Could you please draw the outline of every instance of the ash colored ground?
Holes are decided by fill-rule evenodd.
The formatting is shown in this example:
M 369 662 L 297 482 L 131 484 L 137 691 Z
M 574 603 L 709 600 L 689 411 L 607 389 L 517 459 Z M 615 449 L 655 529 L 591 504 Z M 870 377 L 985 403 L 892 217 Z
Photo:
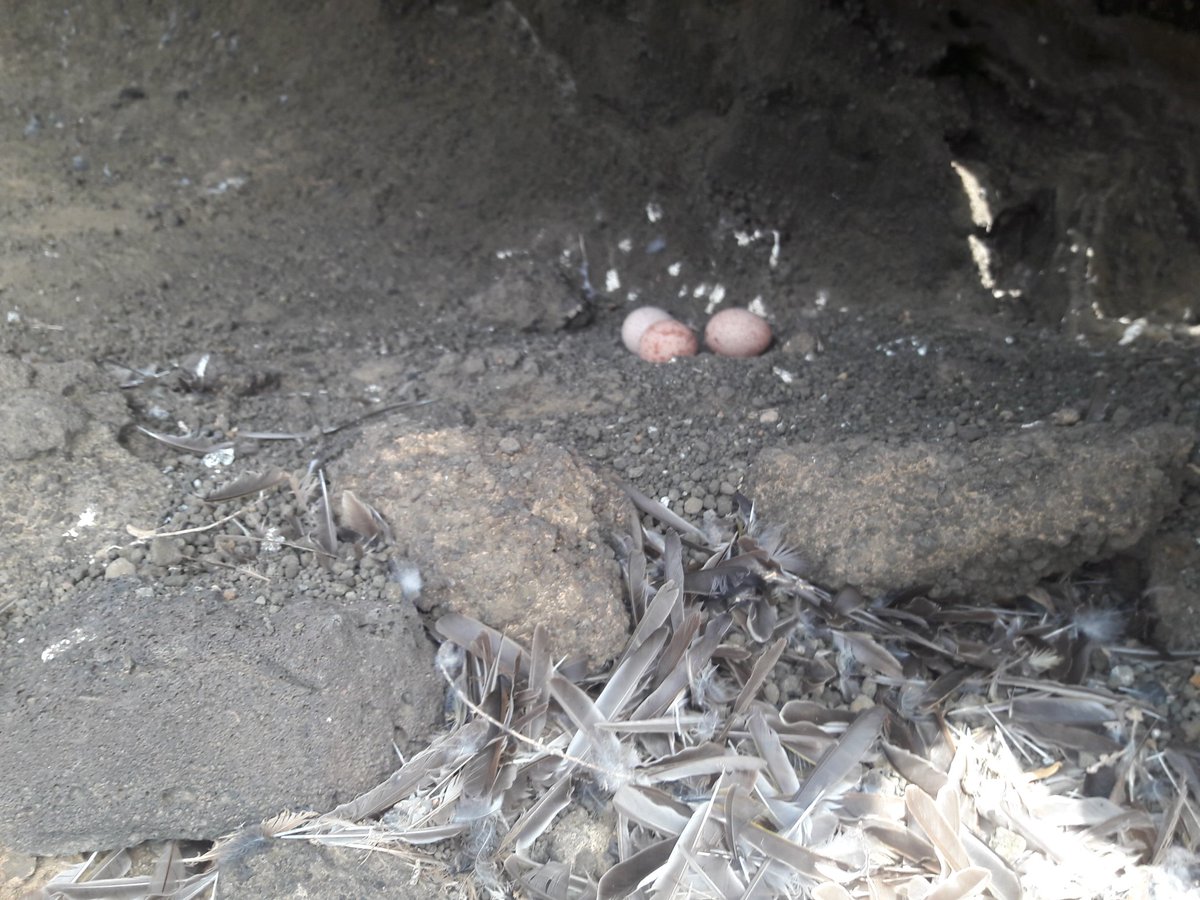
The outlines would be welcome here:
M 1195 647 L 1200 474 L 1191 440 L 1200 424 L 1195 284 L 1200 280 L 1200 124 L 1195 23 L 1034 4 L 1017 18 L 1005 3 L 906 12 L 890 4 L 767 4 L 762 9 L 630 4 L 580 9 L 536 1 L 439 5 L 357 2 L 167 6 L 3 4 L 0 58 L 6 110 L 0 136 L 0 498 L 6 548 L 0 560 L 0 637 L 5 649 L 0 760 L 14 760 L 16 736 L 49 741 L 70 724 L 80 743 L 110 748 L 66 779 L 67 759 L 23 750 L 21 772 L 6 766 L 8 871 L 26 872 L 20 853 L 100 850 L 151 837 L 213 838 L 280 805 L 316 803 L 353 793 L 438 730 L 444 691 L 426 657 L 433 652 L 392 563 L 419 559 L 431 580 L 415 609 L 495 611 L 507 624 L 544 619 L 571 634 L 571 650 L 602 656 L 621 646 L 619 596 L 602 594 L 617 565 L 601 531 L 631 514 L 610 486 L 622 480 L 700 524 L 756 491 L 830 582 L 916 580 L 963 592 L 987 577 L 978 534 L 1014 592 L 1031 577 L 1103 578 L 1161 646 Z M 106 679 L 54 682 L 39 649 L 91 621 L 136 647 L 103 662 L 117 672 L 194 635 L 196 610 L 171 618 L 172 604 L 213 604 L 245 643 L 245 668 L 200 665 L 201 638 L 154 672 L 154 696 L 136 707 Z M 635 304 L 657 304 L 700 332 L 713 310 L 758 299 L 777 336 L 771 351 L 751 360 L 698 357 L 652 367 L 621 346 L 620 322 Z M 314 460 L 328 474 L 331 503 L 350 485 L 393 522 L 398 544 L 382 550 L 342 533 L 335 563 L 312 551 L 315 496 L 281 482 L 267 493 L 207 504 L 202 499 L 249 472 L 284 471 L 298 486 Z M 267 664 L 280 657 L 299 684 L 343 677 L 328 702 L 359 723 L 343 767 L 328 737 L 305 736 L 306 709 L 245 682 L 294 683 Z M 914 503 L 946 566 L 904 558 L 907 531 L 850 555 L 856 518 L 873 503 L 892 515 Z M 405 687 L 424 698 L 416 720 L 384 701 L 372 646 L 389 635 L 404 649 Z M 387 440 L 456 434 L 455 463 L 469 478 L 391 460 Z M 941 473 L 930 497 L 950 491 L 954 530 L 909 480 L 878 477 L 925 447 Z M 295 625 L 335 615 L 356 635 L 336 652 L 295 642 Z M 224 732 L 198 727 L 211 698 L 224 710 L 254 711 L 256 727 Z M 137 428 L 235 446 L 232 460 L 176 450 Z M 486 556 L 503 560 L 503 586 L 526 574 L 529 602 L 487 595 Z M 993 225 L 979 225 L 953 162 L 986 188 Z M 765 459 L 822 460 L 773 488 Z M 140 719 L 179 690 L 187 722 Z M 1200 719 L 1195 688 L 1170 700 L 1180 723 Z M 963 493 L 981 476 L 990 485 L 977 522 Z M 983 286 L 968 238 L 991 249 L 990 287 Z M 1012 532 L 996 537 L 995 510 L 1020 501 Z M 548 613 L 536 598 L 581 566 Z M 447 547 L 474 560 L 459 583 Z M 824 471 L 811 505 L 795 488 Z M 28 698 L 53 696 L 52 711 L 40 719 Z M 1033 469 L 1019 451 L 1037 444 Z

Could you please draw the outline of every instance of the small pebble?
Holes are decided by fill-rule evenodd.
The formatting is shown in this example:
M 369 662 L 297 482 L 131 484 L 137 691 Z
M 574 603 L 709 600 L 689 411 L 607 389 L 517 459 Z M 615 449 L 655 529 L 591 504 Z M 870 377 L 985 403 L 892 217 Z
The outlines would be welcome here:
M 693 356 L 698 352 L 698 342 L 694 333 L 685 325 L 673 319 L 664 319 L 651 324 L 644 332 L 638 346 L 638 354 L 645 361 L 658 363 L 667 362 L 678 357 Z
M 782 348 L 784 353 L 805 356 L 817 352 L 817 338 L 810 332 L 801 330 L 793 334 L 784 344 Z
M 149 559 L 154 566 L 167 567 L 178 564 L 182 559 L 182 552 L 180 546 L 174 539 L 165 537 L 156 537 L 150 542 Z
M 858 694 L 851 702 L 849 707 L 850 711 L 856 714 L 871 708 L 875 706 L 874 701 L 869 697 L 863 694 Z
M 117 558 L 107 565 L 104 572 L 104 577 L 109 580 L 136 575 L 136 567 L 130 560 L 123 558 Z
M 991 841 L 991 847 L 999 856 L 1008 861 L 1014 863 L 1026 852 L 1027 844 L 1025 838 L 1010 830 L 1001 826 L 994 829 Z
M 1081 413 L 1077 409 L 1070 407 L 1063 407 L 1056 411 L 1050 415 L 1050 420 L 1053 425 L 1064 427 L 1068 427 L 1078 424 L 1081 420 Z
M 634 310 L 627 315 L 622 325 L 621 336 L 624 344 L 632 353 L 638 353 L 641 339 L 648 328 L 656 322 L 673 318 L 665 310 L 652 306 L 643 306 Z
M 743 358 L 761 355 L 770 345 L 772 337 L 770 325 L 761 317 L 742 308 L 730 308 L 717 313 L 708 323 L 705 329 L 705 344 L 716 354 L 729 357 Z
M 1135 680 L 1135 673 L 1132 667 L 1127 665 L 1117 665 L 1112 668 L 1109 673 L 1108 682 L 1110 689 L 1127 688 L 1132 686 Z

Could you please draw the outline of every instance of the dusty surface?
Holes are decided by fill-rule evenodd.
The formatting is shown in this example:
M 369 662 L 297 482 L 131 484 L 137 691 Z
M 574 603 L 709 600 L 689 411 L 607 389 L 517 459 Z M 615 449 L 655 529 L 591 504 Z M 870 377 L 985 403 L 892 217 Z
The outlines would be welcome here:
M 115 582 L 74 597 L 46 615 L 4 656 L 0 718 L 4 725 L 6 766 L 0 776 L 0 842 L 21 851 L 53 856 L 91 847 L 129 846 L 144 841 L 225 831 L 232 821 L 265 819 L 285 807 L 324 808 L 348 798 L 390 772 L 395 762 L 393 747 L 426 733 L 440 721 L 441 686 L 433 671 L 432 651 L 407 622 L 415 614 L 398 603 L 381 608 L 363 602 L 319 603 L 298 598 L 272 615 L 254 604 L 229 603 L 214 591 L 178 591 Z M 137 760 L 136 765 L 116 766 L 116 760 Z
M 363 423 L 409 435 L 487 426 L 518 450 L 591 464 L 694 519 L 730 514 L 764 447 L 834 455 L 845 437 L 899 448 L 930 441 L 950 456 L 985 458 L 1025 428 L 1091 429 L 1116 448 L 1135 430 L 1166 423 L 1194 433 L 1200 420 L 1200 369 L 1194 332 L 1200 264 L 1200 121 L 1194 21 L 1099 13 L 1088 3 L 1034 5 L 1017 20 L 1004 4 L 904 12 L 908 4 L 769 4 L 761 9 L 604 4 L 584 11 L 535 2 L 432 5 L 363 2 L 333 4 L 5 5 L 0 64 L 4 90 L 0 211 L 0 471 L 5 550 L 0 566 L 0 637 L 6 644 L 5 690 L 23 692 L 45 675 L 28 646 L 52 619 L 111 590 L 133 634 L 137 593 L 217 595 L 246 621 L 289 615 L 302 600 L 331 611 L 406 602 L 385 548 L 365 545 L 340 522 L 337 563 L 313 549 L 322 514 L 310 468 L 336 480 L 363 445 Z M 637 302 L 653 302 L 699 330 L 712 310 L 759 300 L 776 333 L 775 347 L 757 360 L 698 357 L 658 367 L 641 363 L 620 345 L 620 321 Z M 1195 452 L 1175 468 L 1145 532 L 1169 531 L 1172 549 L 1133 545 L 1117 594 L 1155 610 L 1192 619 L 1199 495 Z M 202 502 L 240 476 L 279 470 L 293 477 L 266 494 Z M 476 538 L 509 549 L 538 501 L 531 484 L 511 520 Z M 987 189 L 991 228 L 974 214 L 953 161 Z M 103 841 L 149 833 L 114 802 Z M 339 796 L 375 776 L 371 760 L 311 796 Z M 180 837 L 215 838 L 216 821 L 194 830 L 185 809 L 170 825 Z M 967 238 L 994 253 L 985 289 Z M 135 429 L 194 438 L 187 453 Z M 1174 714 L 1200 718 L 1195 697 L 1177 696 Z M 262 810 L 226 808 L 228 828 Z M 598 657 L 622 637 L 597 634 Z M 1055 484 L 1029 502 L 1056 504 Z M 592 534 L 602 569 L 612 553 Z M 1179 635 L 1168 619 L 1152 633 Z M 808 534 L 786 535 L 803 552 Z

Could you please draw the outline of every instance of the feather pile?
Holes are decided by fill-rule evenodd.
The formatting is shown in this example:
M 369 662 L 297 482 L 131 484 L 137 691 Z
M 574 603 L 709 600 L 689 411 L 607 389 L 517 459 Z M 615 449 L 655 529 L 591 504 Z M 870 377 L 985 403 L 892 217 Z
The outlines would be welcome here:
M 1193 896 L 1200 870 L 1200 769 L 1195 751 L 1164 745 L 1160 715 L 1134 688 L 1114 693 L 1091 675 L 1095 656 L 1114 650 L 1071 615 L 1071 587 L 1045 588 L 1005 605 L 986 608 L 936 604 L 919 595 L 867 599 L 852 588 L 833 594 L 803 579 L 803 556 L 757 522 L 747 501 L 731 533 L 684 523 L 652 500 L 631 492 L 635 505 L 667 526 L 665 533 L 634 523 L 621 548 L 634 630 L 623 655 L 603 674 L 557 665 L 545 630 L 539 625 L 527 647 L 468 617 L 449 614 L 438 621 L 438 668 L 447 685 L 447 730 L 374 789 L 272 836 L 394 853 L 449 875 L 469 873 L 477 888 L 494 897 L 579 898 L 904 898 L 920 900 Z M 556 830 L 571 828 L 570 809 L 584 809 L 611 833 L 606 852 L 588 865 L 555 856 Z M 227 848 L 245 844 L 236 834 L 210 852 L 216 866 Z M 351 499 L 343 517 L 372 521 Z

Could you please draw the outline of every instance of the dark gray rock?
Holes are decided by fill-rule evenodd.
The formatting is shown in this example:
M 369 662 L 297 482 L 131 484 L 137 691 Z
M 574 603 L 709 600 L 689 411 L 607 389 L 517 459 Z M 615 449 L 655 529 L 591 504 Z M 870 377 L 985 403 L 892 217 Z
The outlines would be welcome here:
M 332 605 L 294 598 L 276 612 L 201 590 L 170 596 L 126 579 L 74 597 L 22 633 L 11 636 L 0 672 L 0 845 L 42 855 L 124 846 L 162 838 L 210 839 L 288 808 L 326 809 L 373 785 L 394 768 L 393 739 L 403 748 L 410 738 L 426 735 L 441 708 L 442 688 L 432 665 L 432 651 L 408 606 Z
M 466 614 L 527 643 L 537 622 L 547 626 L 555 653 L 578 654 L 599 661 L 615 656 L 624 646 L 629 620 L 623 606 L 621 574 L 609 541 L 631 512 L 623 493 L 563 448 L 531 441 L 511 453 L 502 436 L 485 430 L 450 429 L 399 435 L 383 428 L 367 429 L 361 442 L 338 462 L 338 483 L 377 507 L 391 525 L 397 545 L 423 575 L 423 608 Z
M 1121 435 L 1099 427 L 1038 429 L 963 445 L 916 442 L 902 447 L 862 440 L 763 451 L 753 467 L 754 495 L 764 522 L 782 527 L 811 562 L 810 579 L 833 586 L 853 583 L 871 593 L 917 586 L 929 587 L 933 596 L 961 595 L 986 601 L 1020 593 L 1048 575 L 1073 572 L 1080 564 L 1130 549 L 1153 531 L 1179 498 L 1181 469 L 1194 438 L 1188 430 L 1163 425 Z

